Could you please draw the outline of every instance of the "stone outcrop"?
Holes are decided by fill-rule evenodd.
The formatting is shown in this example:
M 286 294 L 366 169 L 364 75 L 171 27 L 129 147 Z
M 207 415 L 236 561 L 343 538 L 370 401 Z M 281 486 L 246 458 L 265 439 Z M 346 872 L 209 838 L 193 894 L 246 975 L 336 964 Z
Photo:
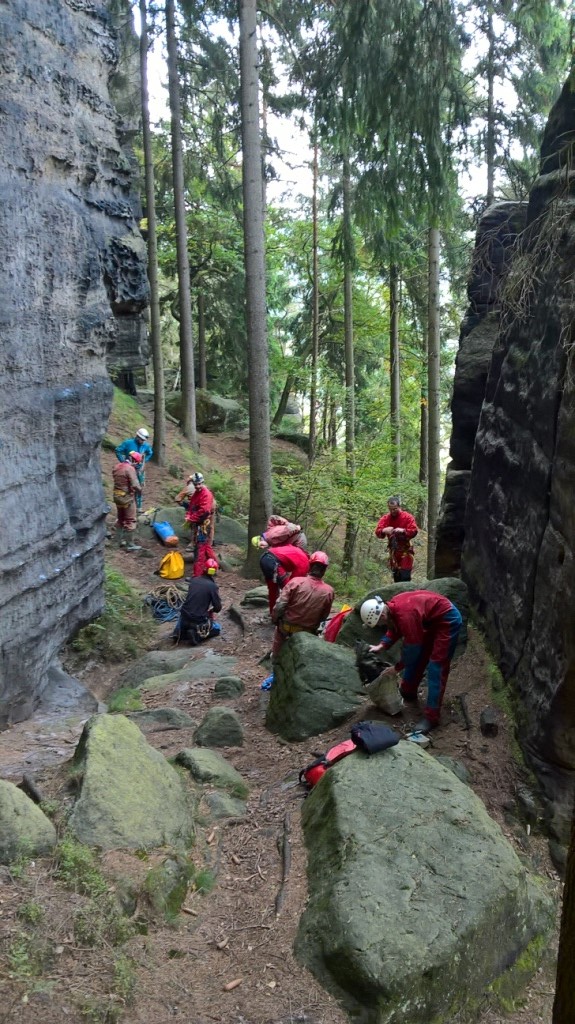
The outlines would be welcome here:
M 133 193 L 132 164 L 124 145 L 130 134 L 111 99 L 110 82 L 118 70 L 118 48 L 110 13 L 102 1 L 14 0 L 0 6 L 0 32 L 2 43 L 0 260 L 3 272 L 0 287 L 0 328 L 3 350 L 0 380 L 3 398 L 0 414 L 0 563 L 0 727 L 30 716 L 58 668 L 58 652 L 75 631 L 101 613 L 105 504 L 98 453 L 110 410 L 112 390 L 105 367 L 119 349 L 137 349 L 140 363 L 144 358 L 145 325 L 142 312 L 147 302 L 145 252 L 137 228 L 138 205 Z
M 74 765 L 81 789 L 68 823 L 70 829 L 82 842 L 105 849 L 158 847 L 166 844 L 189 845 L 193 831 L 193 819 L 186 792 L 180 776 L 159 751 L 148 744 L 140 730 L 124 716 L 100 715 L 90 719 L 85 727 L 74 756 Z
M 57 840 L 56 828 L 40 808 L 23 792 L 11 782 L 0 780 L 0 863 L 8 864 L 22 857 L 26 858 L 48 853 L 55 847 Z
M 375 1024 L 425 1024 L 472 1019 L 499 988 L 510 998 L 525 982 L 522 961 L 529 961 L 533 972 L 538 962 L 532 951 L 543 944 L 553 922 L 553 905 L 541 880 L 529 874 L 496 823 L 490 819 L 480 799 L 448 769 L 413 744 L 403 742 L 370 758 L 354 753 L 326 772 L 303 805 L 302 814 L 308 857 L 309 900 L 301 920 L 295 952 L 320 981 L 344 1003 L 352 1018 Z
M 447 467 L 445 485 L 436 538 L 435 572 L 439 576 L 459 575 L 464 534 L 464 520 L 475 440 L 492 353 L 499 331 L 501 293 L 509 268 L 516 239 L 525 226 L 527 203 L 497 202 L 483 214 L 478 227 L 468 288 L 469 305 L 461 327 L 452 401 L 452 430 L 450 446 L 451 461 Z
M 219 433 L 242 428 L 246 425 L 247 418 L 246 411 L 240 403 L 233 399 L 228 399 L 201 389 L 196 389 L 196 417 L 198 430 L 204 433 Z M 181 421 L 182 417 L 181 400 L 181 392 L 176 392 L 167 396 L 166 405 L 168 412 L 177 419 Z
M 575 265 L 575 229 L 573 219 L 575 188 L 575 87 L 568 81 L 550 117 L 542 145 L 541 172 L 530 196 L 526 229 L 514 255 L 502 299 L 502 326 L 492 357 L 476 438 L 466 512 L 462 570 L 475 611 L 482 621 L 497 662 L 517 697 L 517 735 L 547 797 L 550 829 L 556 840 L 567 842 L 575 787 L 575 633 L 572 622 L 575 599 L 575 514 L 572 507 L 575 490 L 575 351 L 573 274 Z
M 289 741 L 298 741 L 330 730 L 350 717 L 364 703 L 365 695 L 355 664 L 355 654 L 334 644 L 330 644 L 308 633 L 295 633 L 282 647 L 274 665 L 275 681 L 270 694 L 270 700 L 266 714 L 266 727 Z

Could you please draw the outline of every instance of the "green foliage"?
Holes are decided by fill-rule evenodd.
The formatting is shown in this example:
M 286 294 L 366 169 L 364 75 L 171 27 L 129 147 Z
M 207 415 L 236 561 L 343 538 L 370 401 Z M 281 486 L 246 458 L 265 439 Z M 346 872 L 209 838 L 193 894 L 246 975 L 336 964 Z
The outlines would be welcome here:
M 20 932 L 10 940 L 7 950 L 7 960 L 10 976 L 20 981 L 27 981 L 32 978 L 39 977 L 42 973 L 50 957 L 50 946 L 39 937 L 29 935 L 25 932 Z
M 96 857 L 91 849 L 78 841 L 72 835 L 67 835 L 61 840 L 56 849 L 55 856 L 55 877 L 64 883 L 68 888 L 96 899 L 106 894 L 110 886 L 100 871 Z
M 134 934 L 135 926 L 123 913 L 121 908 L 114 896 L 110 892 L 90 900 L 76 911 L 73 924 L 74 934 L 77 943 L 82 946 L 92 948 L 98 948 L 106 944 L 116 946 L 124 943 Z
M 109 713 L 123 713 L 142 710 L 144 707 L 140 691 L 138 689 L 123 687 L 114 692 L 107 700 Z
M 195 874 L 192 884 L 193 890 L 207 896 L 214 888 L 216 879 L 214 874 L 208 867 L 197 871 Z
M 136 966 L 134 960 L 121 954 L 115 961 L 114 966 L 114 974 L 113 987 L 115 992 L 125 1005 L 129 1005 L 133 1001 L 136 985 Z
M 22 903 L 17 910 L 17 915 L 22 921 L 32 925 L 38 924 L 44 918 L 44 908 L 34 900 L 29 900 Z
M 137 429 L 145 425 L 142 416 L 142 410 L 135 399 L 118 388 L 114 386 L 114 392 L 112 410 L 112 417 L 117 434 L 122 436 L 111 437 L 108 433 L 104 439 L 104 447 L 109 449 L 115 447 L 127 438 L 133 437 Z
M 106 565 L 104 586 L 105 610 L 99 618 L 79 631 L 71 643 L 72 650 L 86 658 L 96 656 L 105 661 L 117 661 L 136 656 L 141 652 L 143 639 L 149 642 L 157 633 L 157 626 L 144 611 L 141 597 L 132 585 L 118 572 Z

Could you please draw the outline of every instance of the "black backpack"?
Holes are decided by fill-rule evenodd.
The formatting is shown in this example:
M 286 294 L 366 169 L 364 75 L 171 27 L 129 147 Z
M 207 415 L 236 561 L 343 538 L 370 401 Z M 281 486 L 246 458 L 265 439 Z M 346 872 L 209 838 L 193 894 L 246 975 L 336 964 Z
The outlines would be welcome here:
M 351 729 L 351 738 L 359 749 L 370 755 L 386 749 L 397 744 L 400 739 L 400 735 L 390 727 L 383 723 L 378 721 L 363 721 L 355 724 Z
M 389 659 L 384 654 L 374 653 L 369 650 L 370 645 L 362 640 L 358 640 L 355 645 L 356 655 L 356 666 L 362 684 L 367 685 L 375 680 L 389 663 Z

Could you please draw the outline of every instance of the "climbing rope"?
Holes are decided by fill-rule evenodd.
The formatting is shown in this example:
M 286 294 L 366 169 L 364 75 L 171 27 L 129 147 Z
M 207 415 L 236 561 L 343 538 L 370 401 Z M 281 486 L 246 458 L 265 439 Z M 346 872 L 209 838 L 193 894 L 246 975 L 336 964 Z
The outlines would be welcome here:
M 184 596 L 174 584 L 160 584 L 153 589 L 144 599 L 144 605 L 151 608 L 154 618 L 162 622 L 172 621 L 178 618 L 180 610 L 184 600 Z

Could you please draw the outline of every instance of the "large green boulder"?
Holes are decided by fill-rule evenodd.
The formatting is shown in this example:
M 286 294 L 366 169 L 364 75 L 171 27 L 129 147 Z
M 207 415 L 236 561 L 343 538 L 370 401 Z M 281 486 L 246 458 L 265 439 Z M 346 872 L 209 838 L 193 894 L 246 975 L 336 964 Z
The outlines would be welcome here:
M 302 631 L 293 635 L 284 644 L 274 665 L 274 681 L 266 714 L 266 727 L 289 741 L 298 741 L 332 729 L 352 715 L 365 700 L 365 693 L 355 666 L 355 655 L 351 652 Z
M 246 411 L 240 403 L 233 399 L 227 399 L 200 389 L 196 389 L 196 419 L 198 430 L 204 433 L 216 433 L 234 430 L 243 427 L 247 421 Z M 172 392 L 166 396 L 166 408 L 169 413 L 181 422 L 182 418 L 182 399 L 181 392 Z
M 56 831 L 52 823 L 36 804 L 15 785 L 8 781 L 0 780 L 0 863 L 8 864 L 23 856 L 28 857 L 49 853 L 57 843 Z
M 337 637 L 337 644 L 353 647 L 358 639 L 373 644 L 379 643 L 384 630 L 380 628 L 372 629 L 365 627 L 360 616 L 360 608 L 364 601 L 379 595 L 386 601 L 402 592 L 417 590 L 427 590 L 446 596 L 459 610 L 463 619 L 463 623 L 456 650 L 456 657 L 464 651 L 467 640 L 467 626 L 469 615 L 469 600 L 466 584 L 459 578 L 450 577 L 431 580 L 422 584 L 410 583 L 384 583 L 378 588 L 367 593 L 354 607 L 353 611 L 347 615 Z
M 247 526 L 225 515 L 221 514 L 216 517 L 215 538 L 216 545 L 227 544 L 232 544 L 242 548 L 247 547 L 248 535 Z
M 542 881 L 528 872 L 478 797 L 451 772 L 415 744 L 403 742 L 368 759 L 358 752 L 328 770 L 302 806 L 303 824 L 308 854 L 308 903 L 301 920 L 295 946 L 298 957 L 327 988 L 341 999 L 353 1018 L 372 1024 L 440 1024 L 472 1018 L 494 989 L 511 993 L 524 978 L 525 963 L 537 966 L 535 950 L 542 947 L 554 920 L 553 904 Z
M 118 848 L 151 848 L 167 844 L 188 845 L 193 832 L 192 816 L 182 778 L 161 753 L 148 744 L 139 728 L 123 715 L 102 715 L 92 717 L 86 724 L 74 756 L 74 767 L 82 788 L 69 820 L 69 828 L 82 842 L 105 849 Z

